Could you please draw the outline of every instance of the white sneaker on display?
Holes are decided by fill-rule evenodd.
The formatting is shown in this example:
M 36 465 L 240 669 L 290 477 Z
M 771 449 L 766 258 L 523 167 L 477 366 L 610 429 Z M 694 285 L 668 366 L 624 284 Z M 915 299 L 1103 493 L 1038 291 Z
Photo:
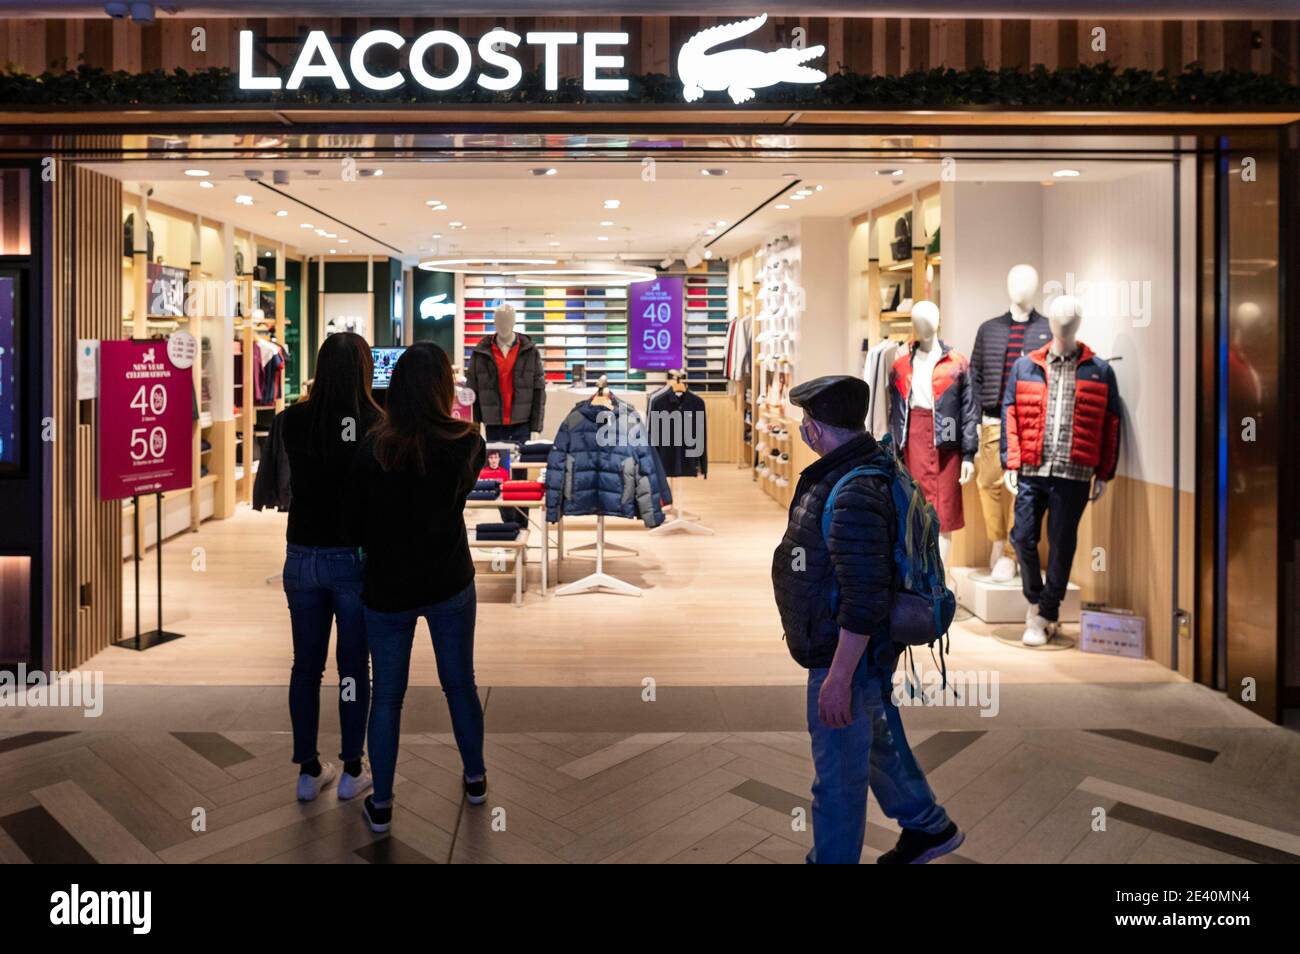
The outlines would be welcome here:
M 300 774 L 297 783 L 297 799 L 304 802 L 313 801 L 319 794 L 334 778 L 336 769 L 332 763 L 322 762 L 319 776 L 314 776 L 307 774 Z
M 1016 562 L 1009 556 L 1004 554 L 996 560 L 993 566 L 990 574 L 990 578 L 993 582 L 1002 583 L 1007 583 L 1013 580 L 1016 574 Z
M 363 762 L 359 776 L 352 776 L 346 771 L 342 771 L 337 788 L 338 800 L 349 800 L 369 789 L 372 785 L 372 776 L 367 764 Z
M 1029 617 L 1022 639 L 1024 645 L 1034 647 L 1046 645 L 1049 640 L 1048 626 L 1053 625 L 1035 612 Z

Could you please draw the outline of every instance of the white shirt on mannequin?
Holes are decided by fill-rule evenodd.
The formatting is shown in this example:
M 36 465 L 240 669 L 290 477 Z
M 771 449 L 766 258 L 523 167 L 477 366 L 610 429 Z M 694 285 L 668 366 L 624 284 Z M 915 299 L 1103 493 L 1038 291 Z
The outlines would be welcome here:
M 930 410 L 934 409 L 933 386 L 933 372 L 942 350 L 935 341 L 928 352 L 920 347 L 915 348 L 912 358 L 912 378 L 909 407 Z

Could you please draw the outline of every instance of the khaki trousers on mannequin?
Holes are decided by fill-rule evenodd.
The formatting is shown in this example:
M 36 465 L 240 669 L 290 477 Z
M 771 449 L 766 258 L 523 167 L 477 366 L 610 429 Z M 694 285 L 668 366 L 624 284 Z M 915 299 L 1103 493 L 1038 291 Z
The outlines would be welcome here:
M 1003 472 L 1000 461 L 1001 422 L 984 422 L 979 427 L 979 449 L 977 459 L 977 485 L 985 526 L 987 538 L 990 542 L 1004 541 L 1008 539 L 1014 521 L 1014 497 L 1003 482 Z

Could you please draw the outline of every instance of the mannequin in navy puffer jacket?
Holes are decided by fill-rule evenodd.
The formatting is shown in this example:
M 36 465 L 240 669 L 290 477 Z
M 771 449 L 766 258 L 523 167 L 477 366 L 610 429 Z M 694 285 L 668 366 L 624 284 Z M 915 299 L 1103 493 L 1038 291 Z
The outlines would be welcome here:
M 609 409 L 585 400 L 575 405 L 560 427 L 547 460 L 546 479 L 547 521 L 556 522 L 560 515 L 600 514 L 642 519 L 651 529 L 663 522 L 662 504 L 672 502 L 657 454 L 649 444 L 644 421 L 632 406 L 611 396 L 613 406 Z

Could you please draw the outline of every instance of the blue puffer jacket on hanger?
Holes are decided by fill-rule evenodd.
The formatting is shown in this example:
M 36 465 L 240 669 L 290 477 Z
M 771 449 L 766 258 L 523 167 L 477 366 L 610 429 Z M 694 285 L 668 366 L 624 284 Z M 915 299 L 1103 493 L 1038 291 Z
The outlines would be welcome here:
M 547 460 L 546 479 L 547 521 L 556 522 L 561 514 L 573 516 L 602 514 L 627 518 L 641 518 L 650 529 L 663 522 L 663 502 L 671 500 L 658 456 L 650 445 L 644 421 L 631 405 L 610 396 L 614 406 L 607 408 L 587 400 L 577 403 L 559 428 Z

